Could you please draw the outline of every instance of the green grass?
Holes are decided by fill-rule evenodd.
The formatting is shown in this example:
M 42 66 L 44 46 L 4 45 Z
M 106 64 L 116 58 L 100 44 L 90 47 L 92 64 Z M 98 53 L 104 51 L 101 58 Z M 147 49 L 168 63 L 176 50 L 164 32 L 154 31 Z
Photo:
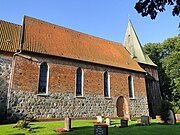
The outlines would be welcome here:
M 72 120 L 72 131 L 71 131 L 67 133 L 58 133 L 54 132 L 54 129 L 58 128 L 62 128 L 64 127 L 64 123 L 63 121 L 49 122 L 34 122 L 30 123 L 30 127 L 33 129 L 31 130 L 33 131 L 29 132 L 25 129 L 21 129 L 13 128 L 13 124 L 5 125 L 0 125 L 0 135 L 93 135 L 94 133 L 94 128 L 92 122 L 96 120 Z M 136 122 L 134 121 L 130 121 L 129 123 L 129 127 L 125 128 L 117 128 L 113 127 L 116 125 L 119 126 L 119 120 L 113 120 L 112 124 L 114 125 L 109 126 L 108 131 L 109 131 L 109 135 L 162 135 L 180 135 L 180 123 L 178 123 L 175 125 L 162 125 L 158 124 L 154 121 L 152 121 L 150 126 L 136 126 Z

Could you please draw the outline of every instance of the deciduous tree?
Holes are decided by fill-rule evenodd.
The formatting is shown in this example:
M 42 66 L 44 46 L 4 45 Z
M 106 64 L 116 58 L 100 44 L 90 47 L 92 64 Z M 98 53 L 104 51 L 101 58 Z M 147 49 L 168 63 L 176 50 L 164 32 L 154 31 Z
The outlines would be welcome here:
M 180 104 L 180 62 L 180 35 L 177 35 L 179 36 L 173 38 L 169 38 L 162 43 L 149 43 L 144 46 L 144 50 L 150 57 L 158 66 L 159 77 L 160 81 L 160 87 L 162 94 L 163 99 L 169 100 L 176 108 L 176 110 L 179 110 Z
M 137 0 L 139 1 L 135 4 L 135 8 L 139 14 L 140 13 L 143 17 L 149 15 L 150 15 L 151 19 L 155 19 L 159 11 L 160 12 L 164 12 L 166 7 L 166 5 L 171 5 L 173 7 L 172 11 L 172 15 L 175 16 L 180 16 L 180 0 Z

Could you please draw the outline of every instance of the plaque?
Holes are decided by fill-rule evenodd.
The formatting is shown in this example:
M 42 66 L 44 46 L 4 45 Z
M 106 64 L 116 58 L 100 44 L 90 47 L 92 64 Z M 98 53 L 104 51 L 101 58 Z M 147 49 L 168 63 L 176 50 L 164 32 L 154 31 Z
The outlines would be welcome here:
M 121 127 L 128 127 L 128 120 L 121 119 Z
M 149 116 L 141 116 L 141 123 L 145 125 L 150 125 L 150 120 Z
M 94 125 L 94 135 L 108 135 L 108 126 L 102 125 L 98 124 L 100 125 Z

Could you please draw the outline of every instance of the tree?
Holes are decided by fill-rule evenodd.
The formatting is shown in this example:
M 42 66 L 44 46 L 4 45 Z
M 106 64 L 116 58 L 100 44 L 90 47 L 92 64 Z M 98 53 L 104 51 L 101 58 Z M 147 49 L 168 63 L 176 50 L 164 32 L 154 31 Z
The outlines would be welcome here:
M 159 75 L 160 87 L 161 91 L 161 95 L 164 100 L 171 100 L 172 90 L 170 84 L 170 80 L 167 76 L 165 72 L 165 67 L 164 69 L 163 64 L 161 60 L 164 59 L 165 55 L 163 47 L 160 43 L 149 43 L 144 45 L 144 49 L 145 53 L 149 55 L 149 56 L 156 65 L 157 63 L 157 68 Z
M 149 15 L 150 15 L 151 19 L 155 19 L 158 13 L 159 12 L 163 12 L 165 11 L 165 7 L 166 5 L 170 5 L 173 6 L 172 13 L 173 16 L 180 16 L 180 0 L 137 0 L 139 1 L 135 4 L 135 8 L 139 14 L 140 13 L 143 17 Z
M 168 39 L 163 42 L 163 46 L 168 49 L 166 50 L 167 55 L 165 59 L 162 59 L 163 66 L 165 70 L 165 72 L 168 77 L 171 81 L 170 84 L 173 90 L 172 93 L 172 100 L 171 100 L 173 104 L 180 107 L 180 61 L 180 35 L 176 36 L 178 37 L 170 38 Z
M 158 65 L 158 69 L 159 75 L 161 94 L 164 100 L 166 100 L 171 101 L 171 102 L 175 107 L 175 111 L 179 110 L 180 104 L 180 62 L 180 35 L 177 35 L 179 36 L 173 38 L 169 38 L 162 43 L 149 43 L 144 46 L 144 49 L 147 54 L 149 54 L 150 58 Z

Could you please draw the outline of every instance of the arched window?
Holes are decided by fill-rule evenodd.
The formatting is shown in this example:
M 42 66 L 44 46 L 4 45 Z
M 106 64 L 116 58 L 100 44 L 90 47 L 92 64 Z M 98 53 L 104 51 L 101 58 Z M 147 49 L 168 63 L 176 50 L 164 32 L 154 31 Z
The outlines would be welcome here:
M 78 68 L 76 72 L 76 96 L 83 96 L 83 72 L 81 68 Z
M 46 62 L 45 62 L 41 64 L 40 67 L 39 81 L 38 94 L 47 94 L 47 87 L 48 83 L 47 85 L 48 79 L 48 66 Z
M 129 76 L 128 79 L 129 93 L 129 97 L 132 99 L 134 99 L 134 86 L 133 77 L 131 76 Z
M 110 97 L 110 78 L 108 72 L 106 72 L 108 71 L 104 72 L 104 96 L 106 97 Z

